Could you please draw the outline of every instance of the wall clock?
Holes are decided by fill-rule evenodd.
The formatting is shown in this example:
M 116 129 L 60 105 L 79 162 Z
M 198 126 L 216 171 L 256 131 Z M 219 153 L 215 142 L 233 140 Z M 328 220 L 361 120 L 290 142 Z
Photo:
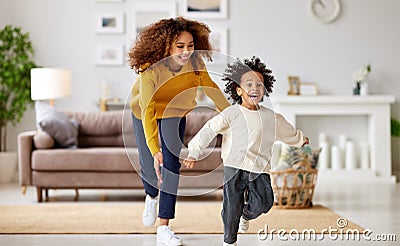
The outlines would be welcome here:
M 340 13 L 341 9 L 341 5 L 340 0 L 311 0 L 310 3 L 310 7 L 312 15 L 316 18 L 322 22 L 327 23 L 334 22 L 332 21 L 336 20 Z

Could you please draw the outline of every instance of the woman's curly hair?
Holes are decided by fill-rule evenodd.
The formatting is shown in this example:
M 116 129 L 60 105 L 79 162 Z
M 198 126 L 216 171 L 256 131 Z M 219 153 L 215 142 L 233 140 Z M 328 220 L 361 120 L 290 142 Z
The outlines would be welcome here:
M 250 71 L 258 72 L 263 76 L 265 89 L 264 93 L 267 98 L 272 91 L 274 81 L 276 81 L 273 75 L 271 70 L 267 68 L 265 64 L 257 57 L 254 56 L 250 59 L 244 59 L 243 62 L 238 58 L 236 61 L 231 64 L 228 64 L 223 75 L 222 81 L 226 81 L 224 92 L 229 95 L 229 99 L 233 101 L 233 104 L 237 103 L 238 104 L 242 104 L 242 98 L 238 95 L 236 90 L 240 85 L 242 75 Z
M 175 17 L 177 18 L 162 19 L 155 23 L 148 26 L 140 32 L 128 54 L 129 63 L 131 68 L 135 70 L 136 73 L 142 72 L 152 65 L 165 58 L 170 56 L 170 51 L 173 44 L 182 32 L 186 31 L 192 34 L 194 43 L 195 50 L 211 51 L 212 47 L 209 38 L 210 29 L 206 24 L 196 21 L 186 19 L 182 17 Z M 202 52 L 202 55 L 207 59 L 212 61 L 210 52 Z M 196 59 L 191 59 L 193 66 Z

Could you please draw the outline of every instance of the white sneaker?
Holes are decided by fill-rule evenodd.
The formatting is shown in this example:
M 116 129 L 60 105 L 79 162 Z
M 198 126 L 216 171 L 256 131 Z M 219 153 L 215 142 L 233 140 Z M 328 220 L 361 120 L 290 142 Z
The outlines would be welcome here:
M 237 246 L 237 242 L 233 243 L 234 244 L 229 244 L 225 242 L 224 241 L 223 246 Z
M 171 229 L 169 226 L 165 225 L 161 226 L 160 225 L 157 229 L 157 245 L 161 245 L 176 246 L 182 245 L 182 240 L 178 237 L 175 234 Z
M 157 217 L 157 197 L 153 198 L 150 197 L 152 196 L 146 195 L 145 202 L 145 207 L 143 213 L 142 220 L 143 224 L 147 227 L 151 227 L 155 222 Z
M 244 233 L 245 232 L 249 229 L 249 221 L 243 218 L 243 216 L 241 216 L 240 219 L 239 227 L 238 232 Z

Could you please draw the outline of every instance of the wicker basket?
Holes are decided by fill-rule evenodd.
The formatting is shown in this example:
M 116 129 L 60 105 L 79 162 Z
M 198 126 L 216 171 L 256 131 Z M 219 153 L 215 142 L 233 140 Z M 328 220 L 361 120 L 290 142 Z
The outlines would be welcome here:
M 275 199 L 274 204 L 277 208 L 292 208 L 296 209 L 301 208 L 308 208 L 312 206 L 312 200 L 317 179 L 318 169 L 312 169 L 309 164 L 297 163 L 290 169 L 279 171 L 270 171 L 272 187 L 274 192 Z

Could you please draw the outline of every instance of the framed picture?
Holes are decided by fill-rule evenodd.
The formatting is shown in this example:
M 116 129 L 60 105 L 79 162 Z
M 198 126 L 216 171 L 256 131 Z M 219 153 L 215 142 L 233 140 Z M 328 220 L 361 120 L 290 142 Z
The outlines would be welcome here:
M 299 91 L 300 95 L 318 95 L 318 87 L 316 83 L 306 82 L 301 82 L 300 84 Z
M 300 81 L 299 77 L 297 76 L 288 76 L 289 89 L 288 94 L 289 95 L 299 95 Z
M 156 22 L 161 19 L 175 17 L 177 12 L 176 9 L 176 2 L 146 2 L 134 2 L 132 6 L 133 11 L 132 18 L 132 23 L 130 31 L 133 41 L 137 35 L 141 30 L 147 26 Z
M 120 34 L 124 33 L 124 14 L 120 13 L 122 14 L 100 14 L 97 18 L 97 27 L 96 32 L 98 33 L 113 34 Z
M 116 66 L 123 65 L 124 63 L 123 47 L 122 45 L 120 46 L 98 46 L 96 52 L 96 65 L 101 66 Z
M 182 15 L 192 18 L 203 19 L 227 19 L 227 8 L 228 0 L 183 0 L 183 11 Z

